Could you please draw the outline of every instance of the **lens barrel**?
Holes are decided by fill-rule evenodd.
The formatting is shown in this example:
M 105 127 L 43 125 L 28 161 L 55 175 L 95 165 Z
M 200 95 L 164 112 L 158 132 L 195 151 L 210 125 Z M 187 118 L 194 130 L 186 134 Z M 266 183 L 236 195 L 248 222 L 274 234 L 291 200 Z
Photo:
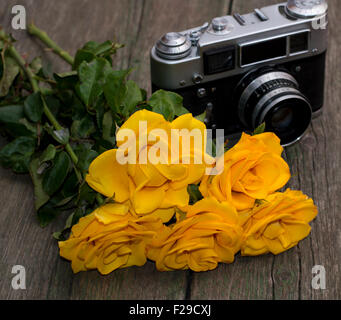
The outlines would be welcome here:
M 261 123 L 265 122 L 267 131 L 275 132 L 281 140 L 282 146 L 288 146 L 299 140 L 303 135 L 311 123 L 312 115 L 311 105 L 305 96 L 300 92 L 298 83 L 292 75 L 283 70 L 277 70 L 270 67 L 266 67 L 247 74 L 238 85 L 236 95 L 239 99 L 238 104 L 238 114 L 241 121 L 246 127 L 253 130 L 258 127 Z

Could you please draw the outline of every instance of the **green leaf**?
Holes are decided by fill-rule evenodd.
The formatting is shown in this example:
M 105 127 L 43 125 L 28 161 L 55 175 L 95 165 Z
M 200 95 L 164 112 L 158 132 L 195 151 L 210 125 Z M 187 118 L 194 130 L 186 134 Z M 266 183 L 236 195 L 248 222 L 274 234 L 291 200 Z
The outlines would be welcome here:
M 50 144 L 49 144 L 47 148 L 44 151 L 39 158 L 39 165 L 40 165 L 45 162 L 53 160 L 56 154 L 56 149 L 54 145 Z
M 154 92 L 150 99 L 147 103 L 152 107 L 152 111 L 162 114 L 166 120 L 171 121 L 176 117 L 189 112 L 183 106 L 183 98 L 179 95 L 175 93 L 162 90 L 157 90 L 159 91 Z
M 57 241 L 61 241 L 65 240 L 63 236 L 63 230 L 61 231 L 55 232 L 52 234 L 54 239 L 59 240 Z
M 204 122 L 204 121 L 206 117 L 206 111 L 201 114 L 195 117 L 196 119 L 202 122 Z
M 95 101 L 103 92 L 103 87 L 105 80 L 105 76 L 109 70 L 111 70 L 110 63 L 109 65 L 108 61 L 102 58 L 98 58 L 88 63 L 84 61 L 79 65 L 78 72 L 80 83 L 76 87 L 79 96 L 86 106 L 91 106 Z
M 65 224 L 64 228 L 67 229 L 72 227 L 73 223 L 72 224 L 73 220 L 73 219 L 76 213 L 76 211 L 72 213 L 67 219 L 65 223 Z M 79 208 L 76 210 L 80 210 Z
M 91 205 L 95 202 L 96 198 L 96 194 L 97 194 L 94 190 L 89 187 L 87 183 L 83 183 L 80 187 L 79 189 L 79 193 L 78 200 L 79 205 L 84 205 L 88 204 Z
M 44 60 L 43 62 L 43 66 L 39 72 L 38 75 L 44 78 L 49 79 L 53 78 L 53 65 L 51 61 Z
M 103 116 L 102 129 L 103 134 L 102 135 L 103 139 L 110 141 L 114 141 L 112 131 L 114 122 L 113 121 L 112 113 L 111 111 L 107 111 Z
M 264 133 L 266 126 L 265 122 L 262 123 L 262 124 L 257 127 L 254 131 L 252 135 L 255 135 Z
M 78 208 L 71 214 L 70 214 L 65 223 L 64 229 L 58 232 L 55 232 L 53 235 L 54 238 L 58 240 L 66 240 L 65 234 L 68 233 L 68 232 L 74 224 L 78 223 L 79 219 L 85 215 L 84 209 L 82 208 Z
M 90 41 L 86 43 L 82 49 L 93 53 L 94 55 L 102 57 L 116 53 L 117 49 L 122 48 L 124 45 L 113 42 L 113 41 L 108 40 L 102 43 L 99 43 L 95 41 Z
M 66 152 L 62 151 L 62 152 L 58 153 L 53 162 L 53 166 L 47 170 L 44 174 L 42 184 L 44 191 L 49 195 L 51 195 L 57 191 L 63 183 L 68 174 L 70 168 L 71 162 L 69 157 Z
M 99 45 L 99 43 L 95 41 L 89 41 L 85 43 L 82 49 L 94 53 L 94 52 Z
M 59 130 L 53 130 L 53 126 L 52 128 L 47 122 L 44 127 L 47 132 L 59 143 L 65 145 L 69 142 L 70 133 L 68 128 L 63 128 Z
M 21 173 L 26 173 L 28 170 L 31 156 L 34 152 L 36 143 L 35 139 L 30 137 L 19 137 L 14 140 L 8 144 L 3 147 L 0 152 L 0 163 L 5 167 L 11 167 L 14 172 Z
M 124 106 L 122 113 L 126 118 L 130 116 L 133 112 L 137 104 L 143 101 L 143 95 L 140 88 L 138 86 L 134 81 L 128 80 L 126 84 L 126 92 L 125 96 L 122 101 L 122 105 Z
M 42 102 L 41 97 L 39 92 L 36 92 L 27 97 L 24 103 L 24 111 L 29 120 L 33 122 L 40 122 L 43 113 L 44 107 Z
M 106 53 L 110 52 L 114 45 L 112 41 L 108 40 L 102 43 L 97 45 L 96 48 L 93 49 L 94 54 L 97 55 L 102 55 Z
M 256 199 L 255 202 L 255 206 L 259 206 L 267 202 L 269 202 L 265 199 Z
M 41 227 L 45 227 L 52 221 L 60 214 L 60 210 L 57 209 L 49 205 L 49 202 L 46 203 L 46 204 L 39 209 L 37 213 L 38 219 L 39 222 Z
M 114 148 L 115 146 L 115 138 L 114 136 L 112 141 L 110 141 L 103 139 L 98 139 L 96 142 L 94 149 L 100 153 L 98 154 L 100 154 L 106 151 Z
M 93 121 L 91 117 L 87 115 L 80 120 L 77 120 L 73 121 L 71 128 L 71 134 L 73 137 L 80 138 L 87 138 L 93 133 L 96 131 L 96 128 Z
M 72 103 L 70 107 L 72 111 L 72 120 L 80 120 L 85 116 L 87 115 L 86 107 L 83 104 L 79 98 L 75 95 L 74 94 L 72 101 Z
M 54 96 L 52 95 L 46 95 L 45 94 L 44 99 L 48 107 L 55 117 L 57 117 L 59 110 L 61 106 L 60 100 Z M 69 106 L 66 107 L 69 108 Z
M 34 74 L 38 74 L 39 72 L 42 68 L 42 61 L 41 57 L 35 57 L 30 64 L 30 67 Z
M 141 91 L 142 96 L 142 100 L 145 101 L 147 100 L 147 91 L 144 89 L 140 89 Z
M 97 133 L 98 135 L 100 131 L 101 133 L 103 129 L 103 120 L 104 114 L 105 114 L 107 109 L 105 105 L 106 105 L 105 100 L 103 103 L 96 105 L 96 112 L 95 116 L 96 120 L 95 122 L 97 129 Z M 102 97 L 105 99 L 103 96 Z
M 53 75 L 59 89 L 63 90 L 66 89 L 73 89 L 78 80 L 78 75 L 77 71 L 69 71 L 71 72 L 59 73 L 54 73 Z
M 90 164 L 98 155 L 97 151 L 92 150 L 90 145 L 84 144 L 79 144 L 74 150 L 78 158 L 78 161 L 77 166 L 82 172 L 86 173 L 88 170 Z
M 89 62 L 93 60 L 96 57 L 94 53 L 88 50 L 83 49 L 79 49 L 81 50 L 78 50 L 75 56 L 73 67 L 73 70 L 77 70 L 81 63 L 85 62 Z
M 0 81 L 0 97 L 3 97 L 7 95 L 12 84 L 14 80 L 19 73 L 19 67 L 15 60 L 9 56 L 5 56 L 3 63 L 3 72 L 2 77 Z
M 78 186 L 79 182 L 76 174 L 74 173 L 76 172 L 72 172 L 67 178 L 64 183 L 61 191 L 61 195 L 65 198 L 75 195 L 78 193 Z
M 34 136 L 33 132 L 28 128 L 27 127 L 26 123 L 21 123 L 21 122 L 26 120 L 27 121 L 24 117 L 22 120 L 21 118 L 19 123 L 6 123 L 4 127 L 9 134 L 14 137 L 29 136 Z
M 0 79 L 2 79 L 4 69 L 3 68 L 3 62 L 1 58 L 0 61 Z M 1 52 L 1 46 L 2 42 L 0 40 L 0 54 Z
M 177 208 L 176 209 L 176 222 L 178 223 L 186 219 L 186 212 L 184 212 L 181 210 Z
M 126 83 L 125 85 L 125 80 L 130 71 L 131 70 L 125 70 L 113 71 L 108 73 L 106 79 L 104 87 L 104 91 L 105 97 L 109 105 L 114 113 L 119 113 L 121 107 L 126 96 L 127 88 Z
M 36 136 L 36 127 L 29 123 L 25 117 L 24 112 L 24 107 L 21 105 L 10 105 L 8 106 L 0 107 L 0 122 L 9 134 L 14 137 L 25 136 Z
M 124 46 L 120 44 L 118 44 L 108 40 L 102 43 L 99 43 L 94 41 L 90 41 L 85 44 L 82 49 L 78 50 L 75 56 L 75 60 L 74 62 L 73 69 L 76 70 L 80 64 L 84 61 L 89 62 L 96 58 L 101 57 L 105 58 L 106 59 L 110 62 L 112 61 L 111 60 L 110 56 L 116 53 L 117 49 L 121 48 Z
M 199 186 L 194 184 L 191 184 L 190 186 L 189 184 L 187 190 L 190 196 L 190 203 L 193 204 L 202 199 L 203 197 L 200 191 L 199 190 Z
M 42 176 L 38 173 L 38 169 L 40 165 L 40 159 L 37 157 L 30 162 L 29 171 L 33 182 L 34 188 L 34 193 L 35 207 L 36 211 L 38 211 L 40 207 L 44 205 L 49 199 L 50 198 L 48 194 L 43 190 L 42 183 Z
M 67 128 L 63 128 L 63 129 L 53 131 L 53 135 L 56 140 L 57 141 L 62 144 L 65 145 L 69 142 L 69 135 L 70 137 L 69 130 Z
M 26 129 L 30 131 L 31 134 L 36 135 L 37 131 L 37 129 L 36 125 L 30 122 L 25 118 L 23 118 L 18 121 L 18 123 L 23 125 Z
M 19 119 L 20 119 L 24 117 L 24 107 L 21 105 L 7 105 L 9 106 L 0 107 L 0 122 L 3 123 L 15 123 L 19 121 Z
M 62 195 L 57 195 L 59 196 L 54 199 L 53 199 L 56 203 L 55 202 L 54 207 L 58 208 L 62 207 L 64 209 L 66 205 L 70 203 L 72 199 L 74 199 L 76 195 L 77 194 L 75 194 L 68 197 L 62 197 Z
M 50 204 L 51 206 L 56 207 L 63 207 L 60 209 L 67 209 L 66 207 L 70 202 L 70 205 L 74 206 L 76 204 L 70 200 L 74 199 L 77 196 L 78 192 L 78 188 L 79 182 L 77 176 L 73 171 L 66 179 L 63 183 L 61 189 L 55 194 L 51 197 Z

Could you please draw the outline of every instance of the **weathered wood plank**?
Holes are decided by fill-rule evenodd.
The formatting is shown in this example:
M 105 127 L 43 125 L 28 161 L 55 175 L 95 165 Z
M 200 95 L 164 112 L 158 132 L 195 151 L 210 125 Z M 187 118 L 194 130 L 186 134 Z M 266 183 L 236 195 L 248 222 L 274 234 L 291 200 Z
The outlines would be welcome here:
M 151 48 L 160 37 L 167 32 L 176 31 L 181 31 L 191 27 L 200 26 L 205 22 L 210 21 L 213 17 L 228 13 L 229 1 L 222 1 L 218 0 L 214 1 L 206 0 L 169 1 L 152 0 L 144 1 L 144 14 L 140 22 L 140 30 L 134 47 L 131 54 L 131 64 L 136 66 L 136 70 L 131 77 L 145 88 L 150 92 L 150 79 L 149 75 L 150 71 L 149 56 Z
M 312 125 L 311 130 L 302 144 L 297 146 L 297 150 L 289 150 L 287 154 L 297 153 L 297 185 L 313 197 L 320 211 L 319 215 L 312 225 L 312 236 L 300 245 L 301 257 L 301 299 L 341 299 L 341 280 L 340 276 L 341 256 L 341 232 L 339 227 L 341 222 L 340 212 L 341 176 L 340 168 L 341 160 L 341 131 L 340 124 L 341 116 L 340 112 L 341 98 L 341 61 L 340 57 L 341 43 L 340 35 L 341 29 L 337 15 L 341 7 L 340 1 L 328 1 L 330 7 L 329 14 L 330 23 L 329 28 L 329 50 L 327 60 L 326 96 L 323 116 L 315 120 Z M 326 290 L 313 290 L 310 285 L 311 279 L 311 265 L 323 265 L 326 270 Z
M 57 244 L 52 237 L 52 232 L 60 229 L 63 224 L 63 219 L 42 230 L 38 225 L 33 206 L 33 190 L 28 176 L 19 176 L 0 168 L 0 200 L 2 204 L 0 211 L 0 298 L 7 299 L 130 299 L 185 299 L 187 284 L 187 272 L 160 273 L 156 271 L 154 265 L 150 262 L 144 267 L 117 271 L 106 277 L 101 276 L 96 271 L 73 275 L 69 263 L 59 258 Z M 15 4 L 23 4 L 27 11 L 28 22 L 32 21 L 47 32 L 57 43 L 72 54 L 85 42 L 90 40 L 103 41 L 115 37 L 127 46 L 119 52 L 115 61 L 115 67 L 127 68 L 129 66 L 137 66 L 132 76 L 142 86 L 150 89 L 149 70 L 149 52 L 152 45 L 162 33 L 173 30 L 181 30 L 187 27 L 198 25 L 211 18 L 227 11 L 229 1 L 211 0 L 130 0 L 126 1 L 114 0 L 102 0 L 98 1 L 82 0 L 50 2 L 41 0 L 32 0 L 20 1 L 8 0 L 0 13 L 0 24 L 6 31 L 10 31 L 11 8 Z M 68 66 L 51 52 L 45 52 L 40 42 L 28 36 L 25 31 L 12 31 L 13 35 L 19 40 L 16 46 L 21 53 L 26 53 L 29 60 L 38 54 L 43 53 L 43 58 L 53 65 L 53 70 L 65 71 Z M 26 290 L 16 290 L 11 289 L 12 267 L 15 263 L 25 266 L 27 274 Z
M 232 299 L 341 299 L 341 279 L 340 275 L 341 255 L 340 207 L 341 181 L 340 163 L 341 143 L 340 113 L 341 95 L 341 63 L 340 59 L 341 41 L 339 34 L 341 30 L 337 15 L 341 8 L 341 1 L 331 0 L 329 14 L 330 42 L 327 63 L 326 94 L 323 116 L 315 120 L 304 139 L 298 144 L 286 149 L 285 154 L 292 171 L 292 178 L 288 186 L 293 189 L 300 189 L 305 193 L 313 198 L 319 209 L 319 214 L 317 218 L 312 224 L 312 234 L 301 242 L 299 246 L 277 256 L 267 255 L 255 258 L 237 257 L 235 263 L 231 265 L 222 265 L 217 270 L 207 273 L 193 275 L 190 298 Z M 233 12 L 247 13 L 254 8 L 274 3 L 274 0 L 254 0 L 250 1 L 234 0 Z M 313 265 L 323 265 L 326 270 L 326 290 L 314 290 L 311 285 L 312 277 L 312 269 Z
M 42 230 L 38 225 L 33 206 L 33 190 L 28 176 L 16 176 L 9 172 L 1 169 L 1 184 L 3 192 L 1 198 L 5 204 L 1 209 L 1 230 L 2 240 L 1 253 L 2 273 L 1 278 L 3 282 L 0 291 L 0 296 L 10 298 L 44 298 L 48 297 L 63 298 L 70 298 L 74 278 L 67 262 L 58 257 L 58 250 L 56 241 L 52 237 L 52 232 L 58 230 L 63 225 L 61 221 Z M 130 49 L 136 36 L 138 28 L 133 22 L 141 15 L 142 4 L 137 1 L 97 1 L 95 6 L 92 1 L 60 1 L 56 3 L 44 1 L 28 1 L 19 2 L 9 1 L 1 12 L 0 25 L 7 31 L 11 32 L 11 9 L 14 4 L 22 4 L 26 7 L 28 23 L 32 21 L 47 32 L 55 41 L 72 54 L 88 40 L 104 41 L 114 37 L 127 46 L 118 53 L 115 65 L 127 69 Z M 31 60 L 36 55 L 43 54 L 43 59 L 52 65 L 54 70 L 65 71 L 70 67 L 63 61 L 52 53 L 44 50 L 44 46 L 38 41 L 27 35 L 26 31 L 19 30 L 11 33 L 19 40 L 16 45 L 17 49 Z M 11 274 L 11 269 L 14 264 L 22 264 L 27 270 L 27 291 L 13 291 L 10 286 Z M 63 269 L 58 268 L 61 264 Z M 58 283 L 58 279 L 62 280 Z
M 319 208 L 320 214 L 314 223 L 311 236 L 300 243 L 298 247 L 276 257 L 269 255 L 255 258 L 237 257 L 235 264 L 221 266 L 215 271 L 194 275 L 187 297 L 203 299 L 237 299 L 241 298 L 270 299 L 300 298 L 305 299 L 340 299 L 341 231 L 337 229 L 341 222 L 340 213 L 341 175 L 340 171 L 341 129 L 339 125 L 341 117 L 338 107 L 341 102 L 341 62 L 339 53 L 341 49 L 340 30 L 336 15 L 341 10 L 341 2 L 330 0 L 330 47 L 328 55 L 325 112 L 321 118 L 316 119 L 302 142 L 286 150 L 286 156 L 292 169 L 293 176 L 289 185 L 292 189 L 301 189 L 314 199 Z M 28 176 L 18 176 L 0 168 L 1 207 L 0 212 L 0 298 L 38 299 L 51 298 L 73 299 L 88 298 L 96 299 L 157 298 L 184 298 L 186 294 L 187 272 L 163 273 L 156 272 L 152 262 L 143 267 L 117 271 L 104 278 L 96 272 L 83 273 L 73 276 L 69 263 L 58 257 L 56 244 L 50 234 L 61 227 L 62 221 L 41 230 L 34 215 L 32 188 Z M 126 43 L 126 48 L 121 50 L 116 60 L 116 66 L 126 68 L 129 64 L 138 66 L 132 76 L 142 86 L 149 88 L 149 49 L 158 37 L 165 32 L 198 25 L 227 11 L 227 2 L 223 1 L 131 1 L 81 1 L 59 1 L 57 5 L 46 1 L 26 1 L 16 2 L 9 0 L 0 15 L 0 24 L 9 30 L 10 24 L 10 8 L 15 4 L 24 4 L 30 19 L 49 33 L 61 45 L 72 53 L 87 40 L 107 40 L 114 33 L 120 42 Z M 17 45 L 19 50 L 28 54 L 30 58 L 43 51 L 41 44 L 27 36 L 24 31 L 15 31 L 14 36 L 20 40 Z M 23 264 L 27 271 L 27 291 L 14 291 L 11 287 L 11 269 L 14 264 Z M 315 291 L 311 287 L 311 267 L 317 264 L 324 265 L 327 273 L 327 289 Z M 239 1 L 234 2 L 233 11 L 244 13 L 273 1 Z M 43 56 L 60 70 L 65 70 L 66 64 L 48 51 Z

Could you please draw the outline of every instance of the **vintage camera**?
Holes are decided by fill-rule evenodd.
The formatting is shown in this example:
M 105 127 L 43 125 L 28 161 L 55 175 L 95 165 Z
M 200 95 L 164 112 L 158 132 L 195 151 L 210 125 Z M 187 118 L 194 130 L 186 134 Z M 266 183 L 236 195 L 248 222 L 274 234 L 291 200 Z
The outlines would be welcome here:
M 266 131 L 275 132 L 280 138 L 283 146 L 289 145 L 299 140 L 310 125 L 313 116 L 319 114 L 322 109 L 324 97 L 324 80 L 327 43 L 327 3 L 322 0 L 289 0 L 288 2 L 265 7 L 248 14 L 218 17 L 200 27 L 180 32 L 171 32 L 164 35 L 151 50 L 151 75 L 153 91 L 163 89 L 179 93 L 184 99 L 184 106 L 194 115 L 199 115 L 206 111 L 206 122 L 208 127 L 225 129 L 225 136 L 236 136 L 243 131 L 251 132 L 261 124 L 266 122 Z

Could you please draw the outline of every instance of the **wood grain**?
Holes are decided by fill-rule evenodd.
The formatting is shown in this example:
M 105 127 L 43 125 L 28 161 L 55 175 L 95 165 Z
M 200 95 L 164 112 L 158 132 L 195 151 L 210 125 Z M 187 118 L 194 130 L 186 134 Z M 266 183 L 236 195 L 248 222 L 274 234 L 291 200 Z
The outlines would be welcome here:
M 180 31 L 189 28 L 202 25 L 205 21 L 210 21 L 213 17 L 228 13 L 229 1 L 192 0 L 184 1 L 171 1 L 149 0 L 144 2 L 144 14 L 140 22 L 140 30 L 135 45 L 132 49 L 130 63 L 136 66 L 136 71 L 132 76 L 133 80 L 137 81 L 141 86 L 145 88 L 150 92 L 150 76 L 149 78 L 150 68 L 149 59 L 150 49 L 159 38 L 167 32 L 174 31 Z
M 149 262 L 143 267 L 118 270 L 105 278 L 95 271 L 73 275 L 69 263 L 58 256 L 57 242 L 52 238 L 52 232 L 60 229 L 64 223 L 65 217 L 44 229 L 39 228 L 33 206 L 33 190 L 28 176 L 14 175 L 9 171 L 0 168 L 0 200 L 2 204 L 0 211 L 0 299 L 181 299 L 185 299 L 189 272 L 184 271 L 165 273 L 157 272 L 153 264 Z M 126 45 L 117 55 L 114 65 L 119 68 L 136 67 L 132 78 L 138 81 L 140 86 L 150 89 L 149 60 L 149 52 L 153 44 L 163 33 L 174 30 L 179 31 L 191 26 L 199 25 L 228 10 L 229 1 L 211 0 L 101 0 L 94 1 L 86 0 L 60 0 L 56 2 L 37 0 L 8 0 L 0 12 L 0 25 L 17 39 L 16 48 L 30 60 L 38 54 L 57 71 L 66 71 L 69 67 L 66 63 L 52 53 L 44 50 L 44 46 L 21 30 L 17 31 L 11 30 L 11 7 L 16 4 L 23 4 L 26 9 L 28 22 L 34 21 L 36 25 L 44 30 L 61 46 L 72 54 L 88 40 L 102 41 L 114 38 Z M 12 267 L 17 264 L 25 266 L 27 277 L 26 290 L 15 290 L 11 289 Z
M 292 170 L 292 178 L 287 186 L 293 189 L 299 189 L 314 199 L 319 209 L 319 214 L 317 218 L 312 224 L 312 231 L 309 237 L 300 242 L 298 246 L 278 256 L 266 255 L 255 258 L 237 257 L 235 263 L 231 265 L 222 265 L 216 270 L 203 274 L 193 274 L 190 298 L 195 299 L 207 298 L 215 299 L 341 299 L 341 279 L 340 275 L 341 257 L 341 233 L 340 229 L 341 183 L 340 159 L 341 147 L 340 107 L 341 103 L 341 63 L 340 59 L 341 41 L 340 35 L 341 29 L 337 15 L 341 8 L 341 1 L 331 0 L 329 4 L 329 24 L 330 33 L 327 63 L 326 94 L 323 116 L 314 120 L 307 134 L 301 142 L 285 150 L 285 155 Z M 311 285 L 312 277 L 312 269 L 313 265 L 323 265 L 326 270 L 326 290 L 314 290 Z M 258 0 L 247 1 L 235 0 L 232 8 L 234 12 L 246 13 L 257 7 L 274 3 L 273 0 L 262 1 Z

